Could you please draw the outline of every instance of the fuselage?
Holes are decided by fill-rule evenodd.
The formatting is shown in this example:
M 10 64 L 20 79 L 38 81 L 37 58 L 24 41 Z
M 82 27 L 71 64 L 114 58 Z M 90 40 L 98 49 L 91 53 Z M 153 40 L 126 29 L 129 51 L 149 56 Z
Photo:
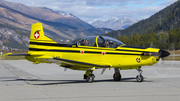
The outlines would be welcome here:
M 121 42 L 114 42 L 118 40 L 111 38 L 106 37 L 102 40 L 98 38 L 103 38 L 103 36 L 95 36 L 97 37 L 92 37 L 90 38 L 92 42 L 89 41 L 88 38 L 84 38 L 84 40 L 83 39 L 74 44 L 68 45 L 64 45 L 51 42 L 33 42 L 33 40 L 30 41 L 29 50 L 29 54 L 43 54 L 41 55 L 30 56 L 26 56 L 27 59 L 34 62 L 39 63 L 49 61 L 47 62 L 52 62 L 52 59 L 58 59 L 56 60 L 62 61 L 61 64 L 62 66 L 67 67 L 74 69 L 81 70 L 87 70 L 87 68 L 93 68 L 91 67 L 100 68 L 112 68 L 110 67 L 116 68 L 120 68 L 121 70 L 128 69 L 135 69 L 141 67 L 139 66 L 152 65 L 158 62 L 158 57 L 153 55 L 144 55 L 144 53 L 158 53 L 160 49 L 139 47 L 129 46 L 126 45 Z M 110 41 L 109 42 L 109 46 L 104 45 L 105 42 L 102 41 Z M 86 39 L 90 42 L 86 46 L 84 41 L 85 40 Z M 101 40 L 102 42 L 100 43 Z

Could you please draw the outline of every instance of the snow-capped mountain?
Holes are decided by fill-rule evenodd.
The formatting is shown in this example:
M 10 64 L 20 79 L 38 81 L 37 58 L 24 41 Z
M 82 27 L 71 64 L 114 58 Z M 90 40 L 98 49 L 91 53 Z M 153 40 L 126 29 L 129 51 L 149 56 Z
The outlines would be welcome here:
M 63 11 L 54 11 L 55 13 L 60 15 L 64 17 L 70 17 L 77 18 L 77 17 L 70 13 L 67 13 Z
M 117 17 L 113 17 L 105 21 L 98 20 L 91 23 L 92 26 L 99 28 L 109 28 L 115 30 L 124 29 L 137 22 L 138 21 L 127 17 L 115 18 Z

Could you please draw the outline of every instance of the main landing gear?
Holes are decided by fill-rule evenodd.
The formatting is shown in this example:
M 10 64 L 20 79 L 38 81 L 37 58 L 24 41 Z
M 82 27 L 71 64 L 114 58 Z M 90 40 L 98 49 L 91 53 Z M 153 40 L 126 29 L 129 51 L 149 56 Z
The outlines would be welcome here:
M 142 82 L 144 78 L 143 79 L 142 73 L 144 71 L 142 71 L 140 66 L 137 70 L 139 73 L 140 74 L 136 76 L 136 80 L 139 82 Z
M 86 79 L 86 81 L 90 83 L 94 81 L 95 75 L 93 74 L 93 70 L 87 70 L 85 74 L 84 73 L 84 78 L 82 79 Z
M 113 76 L 114 80 L 116 81 L 120 81 L 121 80 L 121 76 L 119 68 L 114 68 L 115 72 Z
M 86 79 L 86 81 L 90 83 L 94 81 L 95 75 L 94 76 L 93 72 L 95 68 L 90 70 L 89 71 L 88 69 L 84 75 L 84 78 L 82 79 Z M 118 68 L 114 68 L 115 72 L 113 76 L 113 77 L 115 81 L 120 81 L 121 79 L 120 69 Z M 142 82 L 144 78 L 143 78 L 142 74 L 143 70 L 142 72 L 141 67 L 137 68 L 139 69 L 135 69 L 139 72 L 139 75 L 136 76 L 136 80 L 139 82 Z

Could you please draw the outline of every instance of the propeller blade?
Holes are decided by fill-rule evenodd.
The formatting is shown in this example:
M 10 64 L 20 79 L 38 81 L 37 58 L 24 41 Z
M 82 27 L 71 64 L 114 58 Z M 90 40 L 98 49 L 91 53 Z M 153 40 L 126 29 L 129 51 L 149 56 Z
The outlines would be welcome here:
M 106 68 L 103 68 L 101 74 L 103 74 L 105 72 Z

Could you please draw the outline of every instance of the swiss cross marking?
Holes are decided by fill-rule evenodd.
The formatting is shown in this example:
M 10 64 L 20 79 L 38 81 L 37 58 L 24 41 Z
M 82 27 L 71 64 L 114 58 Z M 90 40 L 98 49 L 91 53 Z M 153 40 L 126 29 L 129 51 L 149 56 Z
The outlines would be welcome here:
M 81 55 L 83 55 L 84 51 L 80 51 Z
M 37 30 L 34 34 L 34 38 L 37 39 L 41 36 L 40 35 L 38 31 Z
M 102 52 L 103 57 L 106 53 L 107 52 Z

